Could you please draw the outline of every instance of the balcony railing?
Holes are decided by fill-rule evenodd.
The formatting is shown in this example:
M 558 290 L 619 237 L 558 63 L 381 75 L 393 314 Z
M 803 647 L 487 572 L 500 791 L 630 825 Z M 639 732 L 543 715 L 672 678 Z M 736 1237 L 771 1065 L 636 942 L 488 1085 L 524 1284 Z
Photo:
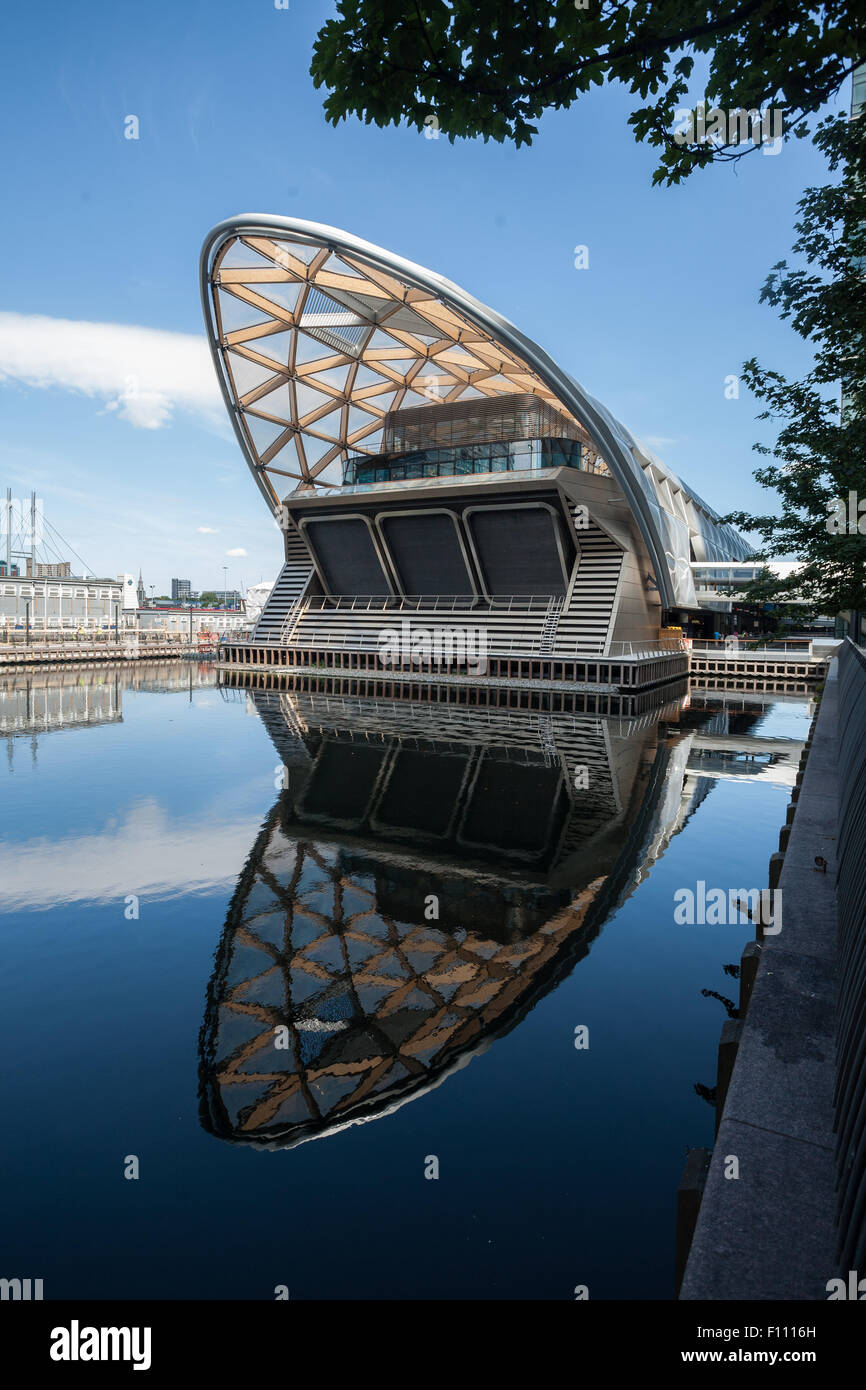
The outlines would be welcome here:
M 546 613 L 550 603 L 550 595 L 515 595 L 492 599 L 466 594 L 460 595 L 398 595 L 312 596 L 305 601 L 306 611 L 394 612 L 403 611 L 450 612 L 471 610 L 477 612 L 509 612 L 514 610 Z

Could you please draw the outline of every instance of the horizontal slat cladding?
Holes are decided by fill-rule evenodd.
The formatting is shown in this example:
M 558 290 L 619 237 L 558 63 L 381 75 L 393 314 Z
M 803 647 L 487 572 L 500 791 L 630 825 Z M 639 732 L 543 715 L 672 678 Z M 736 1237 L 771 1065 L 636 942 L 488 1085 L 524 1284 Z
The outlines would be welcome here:
M 839 656 L 839 820 L 837 893 L 839 924 L 839 991 L 837 1017 L 836 1129 L 837 1133 L 838 1255 L 841 1269 L 862 1269 L 866 1263 L 866 876 L 863 869 L 866 862 L 866 656 L 848 640 Z
M 309 553 L 301 538 L 290 533 L 287 538 L 288 557 L 268 598 L 254 630 L 254 640 L 281 641 L 286 622 L 304 593 L 312 574 L 312 566 Z
M 515 611 L 504 613 L 489 610 L 449 611 L 417 609 L 407 610 L 389 609 L 372 612 L 332 608 L 303 610 L 292 635 L 291 646 L 329 646 L 374 649 L 381 644 L 385 629 L 400 629 L 403 621 L 409 621 L 411 632 L 423 627 L 434 633 L 438 630 L 484 632 L 487 650 L 491 653 L 500 648 L 505 651 L 524 649 L 530 653 L 537 650 L 546 616 L 544 611 Z

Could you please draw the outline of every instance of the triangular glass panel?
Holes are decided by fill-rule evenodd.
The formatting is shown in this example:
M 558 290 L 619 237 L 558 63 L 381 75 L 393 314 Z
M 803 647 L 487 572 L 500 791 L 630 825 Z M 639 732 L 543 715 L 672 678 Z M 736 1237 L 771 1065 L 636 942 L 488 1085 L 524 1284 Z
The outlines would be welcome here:
M 334 253 L 332 253 L 325 264 L 325 269 L 334 273 L 348 275 L 354 278 L 360 279 L 364 278 L 359 271 L 341 259 Z
M 242 396 L 262 385 L 266 381 L 273 376 L 273 369 L 251 361 L 235 352 L 228 352 L 228 361 L 237 394 Z
M 277 247 L 283 249 L 291 256 L 301 261 L 306 265 L 310 264 L 319 251 L 319 247 L 296 243 L 280 238 L 273 238 Z
M 385 411 L 389 410 L 398 393 L 395 389 L 383 393 L 379 393 L 365 398 L 365 402 L 381 410 Z
M 287 368 L 289 351 L 292 335 L 291 331 L 283 331 L 266 335 L 249 340 L 245 345 L 253 352 L 273 360 L 283 368 Z
M 309 468 L 320 460 L 330 451 L 334 448 L 333 442 L 319 439 L 307 432 L 303 432 L 303 446 Z
M 264 282 L 252 282 L 248 284 L 247 288 L 293 314 L 301 288 L 301 284 L 296 281 L 285 281 L 281 282 L 268 281 Z
M 297 333 L 296 363 L 303 364 L 334 357 L 335 353 L 333 348 L 329 348 L 320 341 L 312 338 L 303 333 Z
M 296 381 L 295 386 L 298 414 L 301 419 L 311 412 L 331 402 L 332 398 L 320 391 L 315 390 L 301 381 Z
M 225 269 L 268 267 L 272 268 L 273 264 L 270 260 L 244 243 L 241 239 L 236 239 L 225 253 L 220 263 L 220 270 Z
M 361 363 L 356 372 L 353 384 L 353 392 L 362 387 L 377 385 L 385 386 L 389 384 L 389 379 L 365 365 Z
M 342 464 L 339 458 L 332 461 L 316 476 L 315 481 L 318 484 L 329 484 L 339 486 L 342 482 Z
M 467 349 L 457 343 L 443 350 L 441 355 L 468 367 L 479 367 L 480 363 Z
M 465 386 L 460 393 L 459 400 L 476 399 L 482 399 L 486 398 L 483 392 L 472 386 Z
M 416 363 L 418 359 L 411 357 L 397 359 L 388 359 L 381 364 L 389 370 L 399 375 L 404 376 Z
M 345 390 L 350 365 L 344 365 L 316 373 L 313 379 L 313 383 L 324 383 L 333 387 L 341 392 Z
M 379 329 L 372 334 L 367 346 L 367 350 L 381 348 L 399 348 L 405 351 L 405 344 Z
M 350 406 L 348 413 L 348 420 L 347 433 L 350 435 L 359 429 L 366 425 L 372 425 L 375 421 L 375 417 L 355 406 Z
M 275 389 L 255 401 L 254 406 L 256 410 L 269 415 L 273 415 L 289 423 L 293 418 L 288 384 L 284 382 Z
M 260 325 L 272 321 L 272 316 L 264 313 L 225 290 L 219 289 L 220 316 L 223 333 L 228 334 L 244 328 Z
M 284 430 L 284 426 L 252 416 L 249 412 L 244 412 L 244 420 L 254 444 L 255 448 L 260 455 L 267 451 Z
M 410 306 L 402 305 L 394 311 L 388 313 L 385 326 L 392 331 L 398 331 L 411 334 L 420 339 L 421 334 L 430 331 L 431 325 L 429 321 L 416 312 Z
M 341 439 L 341 428 L 342 406 L 324 416 L 319 418 L 313 422 L 310 427 L 318 433 L 329 437 L 339 443 Z

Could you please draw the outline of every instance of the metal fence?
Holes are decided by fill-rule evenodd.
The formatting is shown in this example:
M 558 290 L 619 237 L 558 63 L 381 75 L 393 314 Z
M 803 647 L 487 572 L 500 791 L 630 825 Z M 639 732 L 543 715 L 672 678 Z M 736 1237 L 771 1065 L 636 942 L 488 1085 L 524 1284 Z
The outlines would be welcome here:
M 839 803 L 837 896 L 839 927 L 839 993 L 837 1017 L 837 1074 L 835 1099 L 837 1143 L 838 1254 L 842 1270 L 856 1269 L 866 1273 L 866 652 L 847 639 L 839 653 L 839 738 L 838 757 Z

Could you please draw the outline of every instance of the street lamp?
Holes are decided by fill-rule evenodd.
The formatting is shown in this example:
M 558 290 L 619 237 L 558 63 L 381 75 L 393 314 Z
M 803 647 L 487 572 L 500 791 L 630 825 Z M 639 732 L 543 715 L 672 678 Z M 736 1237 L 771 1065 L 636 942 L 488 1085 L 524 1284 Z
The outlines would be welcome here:
M 224 609 L 228 608 L 227 607 L 227 566 L 223 565 L 222 567 L 224 571 Z

